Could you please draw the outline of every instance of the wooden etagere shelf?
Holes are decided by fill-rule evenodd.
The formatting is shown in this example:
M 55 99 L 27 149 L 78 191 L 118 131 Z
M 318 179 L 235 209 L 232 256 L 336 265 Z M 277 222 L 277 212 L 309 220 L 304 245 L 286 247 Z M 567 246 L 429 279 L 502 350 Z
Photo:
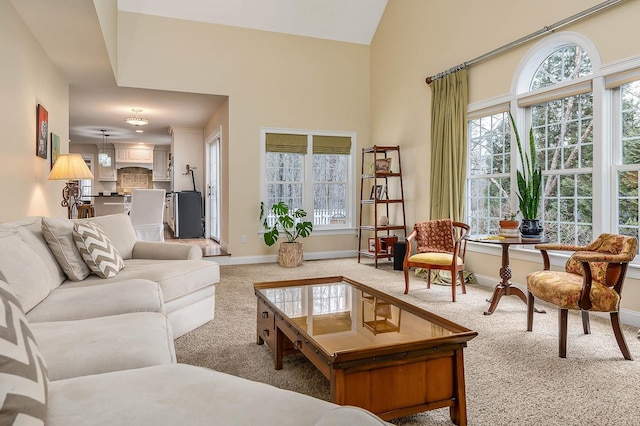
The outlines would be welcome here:
M 364 257 L 374 259 L 374 264 L 377 269 L 379 259 L 392 260 L 394 256 L 393 245 L 397 240 L 406 238 L 406 225 L 402 178 L 402 170 L 399 146 L 373 146 L 362 149 L 362 162 L 359 223 L 358 262 Z M 379 223 L 380 216 L 385 216 L 389 223 Z

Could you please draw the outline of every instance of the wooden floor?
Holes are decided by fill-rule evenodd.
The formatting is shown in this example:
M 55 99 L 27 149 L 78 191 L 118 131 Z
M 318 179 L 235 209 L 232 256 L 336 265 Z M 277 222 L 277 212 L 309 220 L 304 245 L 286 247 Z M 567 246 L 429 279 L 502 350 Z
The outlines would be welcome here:
M 185 243 L 197 245 L 201 248 L 203 253 L 203 257 L 226 256 L 229 254 L 221 249 L 219 244 L 212 239 L 200 238 L 191 238 L 179 239 L 175 238 L 169 227 L 165 225 L 165 241 L 175 243 Z

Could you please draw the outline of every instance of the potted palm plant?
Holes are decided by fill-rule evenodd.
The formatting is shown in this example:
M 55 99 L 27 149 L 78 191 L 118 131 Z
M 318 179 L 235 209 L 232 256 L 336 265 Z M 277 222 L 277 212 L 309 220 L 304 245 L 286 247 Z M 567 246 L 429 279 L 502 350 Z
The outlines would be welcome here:
M 300 209 L 290 210 L 288 205 L 283 200 L 267 208 L 264 202 L 260 202 L 260 218 L 263 222 L 263 226 L 265 230 L 263 237 L 266 245 L 271 247 L 278 240 L 281 230 L 285 234 L 287 241 L 281 242 L 278 254 L 278 262 L 280 266 L 289 267 L 299 266 L 303 259 L 303 248 L 301 243 L 296 239 L 308 237 L 314 228 L 312 222 L 303 220 L 307 215 L 306 211 Z M 272 214 L 277 219 L 270 225 L 269 218 Z
M 542 173 L 535 154 L 535 147 L 533 129 L 529 129 L 529 151 L 525 152 L 523 148 L 513 116 L 509 113 L 510 118 L 516 139 L 522 169 L 517 169 L 517 180 L 519 205 L 519 209 L 522 215 L 522 220 L 520 226 L 520 231 L 523 238 L 540 238 L 542 234 L 543 230 L 538 217 L 538 212 L 541 198 L 542 182 Z

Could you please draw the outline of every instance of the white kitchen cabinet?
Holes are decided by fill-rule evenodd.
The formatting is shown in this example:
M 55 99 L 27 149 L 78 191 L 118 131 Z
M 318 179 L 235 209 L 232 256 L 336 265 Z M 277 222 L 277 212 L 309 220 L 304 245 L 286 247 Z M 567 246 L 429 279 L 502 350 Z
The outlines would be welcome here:
M 116 146 L 116 162 L 121 163 L 147 163 L 151 164 L 154 160 L 154 152 L 153 147 L 145 146 L 136 147 Z
M 153 181 L 170 181 L 169 162 L 169 152 L 162 150 L 154 150 L 153 155 Z
M 117 179 L 117 173 L 115 165 L 115 149 L 99 149 L 98 152 L 99 154 L 104 153 L 108 155 L 111 160 L 109 165 L 107 166 L 102 165 L 99 160 L 96 163 L 96 168 L 97 172 L 96 174 L 97 180 L 102 181 L 110 181 L 115 182 Z

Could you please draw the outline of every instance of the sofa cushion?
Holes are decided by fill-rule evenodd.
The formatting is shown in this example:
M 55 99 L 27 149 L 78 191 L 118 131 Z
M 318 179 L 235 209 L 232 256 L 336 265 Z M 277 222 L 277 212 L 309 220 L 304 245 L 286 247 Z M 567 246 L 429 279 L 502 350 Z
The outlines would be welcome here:
M 0 424 L 23 424 L 36 425 L 45 423 L 47 407 L 49 382 L 46 364 L 35 340 L 19 302 L 11 286 L 0 280 Z
M 137 237 L 129 216 L 123 213 L 119 214 L 107 215 L 84 219 L 75 219 L 74 221 L 81 223 L 87 222 L 92 223 L 102 230 L 108 236 L 112 243 L 118 251 L 123 259 L 130 259 L 132 256 L 133 249 L 137 241 Z
M 87 277 L 91 272 L 78 250 L 73 239 L 73 235 L 74 224 L 68 219 L 43 217 L 41 229 L 45 240 L 60 266 L 70 280 L 76 281 L 80 281 Z
M 241 425 L 312 425 L 336 405 L 316 398 L 219 372 L 185 364 L 172 364 L 75 378 L 51 383 L 49 409 L 47 413 L 47 426 L 86 424 L 89 418 L 93 426 L 106 425 L 158 425 L 169 426 L 226 424 Z
M 20 237 L 17 233 L 10 233 L 8 234 L 0 235 L 0 279 L 2 279 L 12 286 L 22 307 L 25 311 L 29 311 L 46 297 L 52 289 L 49 281 L 47 268 L 41 259 Z
M 106 286 L 90 286 L 71 288 L 64 285 L 54 290 L 39 304 L 26 314 L 31 323 L 49 321 L 64 321 L 84 319 L 135 312 L 164 312 L 164 306 L 159 285 L 152 281 L 141 279 L 135 279 L 118 282 L 113 282 Z
M 106 281 L 93 275 L 78 283 L 70 282 L 63 285 L 68 288 L 89 285 L 94 285 L 136 278 L 143 278 L 156 282 L 160 285 L 165 303 L 182 297 L 200 289 L 210 286 L 219 281 L 219 267 L 217 263 L 205 260 L 165 260 L 139 259 L 124 260 L 125 267 L 115 276 Z
M 77 247 L 85 262 L 94 273 L 102 278 L 110 278 L 116 275 L 124 266 L 123 260 L 109 238 L 95 225 L 91 223 L 76 223 L 74 226 L 73 237 Z
M 48 281 L 52 289 L 57 287 L 67 278 L 57 261 L 51 252 L 49 247 L 43 236 L 41 229 L 41 217 L 28 217 L 16 221 L 0 224 L 0 233 L 12 232 L 17 232 L 21 238 L 40 258 L 44 263 L 48 272 Z
M 73 321 L 32 323 L 33 333 L 47 362 L 50 380 L 54 381 L 74 377 L 171 363 L 175 363 L 175 355 L 172 332 L 165 314 L 151 312 L 140 312 Z

